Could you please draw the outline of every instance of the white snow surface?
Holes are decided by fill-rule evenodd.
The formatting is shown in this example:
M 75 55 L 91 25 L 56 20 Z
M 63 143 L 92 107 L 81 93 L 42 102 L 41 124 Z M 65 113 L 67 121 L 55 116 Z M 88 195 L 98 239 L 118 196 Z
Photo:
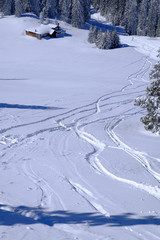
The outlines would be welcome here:
M 55 39 L 44 39 L 40 40 L 25 35 L 23 30 L 33 28 L 40 24 L 39 20 L 33 17 L 25 16 L 19 19 L 13 16 L 0 19 L 0 121 L 1 125 L 0 132 L 0 238 L 7 240 L 42 240 L 125 240 L 160 240 L 160 150 L 159 145 L 160 137 L 145 131 L 140 118 L 146 112 L 134 105 L 134 99 L 144 94 L 146 87 L 149 83 L 149 74 L 156 61 L 156 53 L 160 43 L 160 38 L 120 36 L 122 44 L 127 47 L 106 51 L 97 49 L 94 45 L 87 42 L 88 30 L 80 30 L 62 22 L 59 23 L 66 31 L 65 35 Z M 94 14 L 94 20 L 105 23 L 103 18 L 96 19 Z

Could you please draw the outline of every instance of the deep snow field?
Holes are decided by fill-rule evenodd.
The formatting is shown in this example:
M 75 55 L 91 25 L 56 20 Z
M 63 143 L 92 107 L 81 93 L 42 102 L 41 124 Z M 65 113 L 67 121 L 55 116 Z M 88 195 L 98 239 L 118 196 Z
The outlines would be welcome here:
M 0 19 L 0 181 L 0 239 L 11 240 L 134 240 L 160 240 L 160 150 L 159 145 L 160 137 L 145 131 L 139 118 L 146 112 L 134 105 L 134 99 L 144 94 L 146 87 L 149 82 L 149 74 L 156 61 L 157 50 L 160 45 L 160 38 L 154 38 L 131 36 L 125 35 L 123 29 L 118 29 L 123 47 L 108 51 L 96 49 L 94 45 L 87 43 L 88 30 L 78 30 L 63 22 L 59 23 L 66 31 L 65 35 L 55 39 L 45 39 L 39 40 L 25 35 L 23 30 L 36 27 L 40 24 L 38 19 L 31 16 L 24 16 L 18 19 L 13 16 Z M 94 14 L 91 21 L 95 24 L 106 24 L 103 18 L 97 14 Z

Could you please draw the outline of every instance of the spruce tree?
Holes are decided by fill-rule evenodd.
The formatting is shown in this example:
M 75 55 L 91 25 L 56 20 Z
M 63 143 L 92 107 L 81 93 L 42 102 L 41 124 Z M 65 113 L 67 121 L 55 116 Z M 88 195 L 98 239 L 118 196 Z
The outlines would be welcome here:
M 31 0 L 31 2 L 32 12 L 38 16 L 39 16 L 40 12 L 40 0 Z
M 147 24 L 146 26 L 148 19 L 148 14 L 150 7 L 150 0 L 142 0 L 140 7 L 139 14 L 138 22 L 137 33 L 139 35 L 146 36 L 147 34 Z
M 102 45 L 102 49 L 111 49 L 112 47 L 112 33 L 108 30 L 104 33 L 103 38 Z
M 158 16 L 158 20 L 157 23 L 158 21 L 157 25 L 156 36 L 159 37 L 160 37 L 160 4 L 159 7 L 159 11 L 158 9 L 159 14 Z
M 88 36 L 88 42 L 92 44 L 93 43 L 95 43 L 94 34 L 93 29 L 93 25 L 90 25 L 90 28 Z
M 101 15 L 105 15 L 106 11 L 106 6 L 107 4 L 105 0 L 100 0 L 99 6 L 99 10 L 101 14 Z
M 40 11 L 42 17 L 43 13 L 45 17 L 49 17 L 53 18 L 58 14 L 64 22 L 72 23 L 72 25 L 77 27 L 82 28 L 87 20 L 90 18 L 90 10 L 91 2 L 96 10 L 100 11 L 101 14 L 105 16 L 108 21 L 112 22 L 113 25 L 120 25 L 124 26 L 127 32 L 132 35 L 138 34 L 139 35 L 145 35 L 153 37 L 156 36 L 160 36 L 160 0 L 0 0 L 0 11 L 4 12 L 5 15 L 9 15 L 13 13 L 17 16 L 20 16 L 22 12 L 32 12 L 39 16 Z
M 84 5 L 82 1 L 84 0 L 72 0 L 72 21 L 71 19 L 72 25 L 73 27 L 82 28 L 84 27 L 85 21 L 85 16 Z
M 146 109 L 147 113 L 146 116 L 142 117 L 141 120 L 144 124 L 145 125 L 145 129 L 148 130 L 153 131 L 151 132 L 160 134 L 160 60 L 154 67 L 152 71 L 151 72 L 150 77 L 152 81 L 149 87 L 147 87 L 146 91 L 146 95 L 135 100 L 135 105 L 140 106 L 145 109 Z M 160 59 L 160 49 L 159 52 L 158 56 Z
M 138 7 L 137 0 L 128 0 L 126 3 L 125 9 L 124 18 L 122 22 L 122 24 L 125 28 L 128 34 L 131 35 L 136 35 L 137 31 L 138 21 Z
M 95 25 L 93 29 L 93 39 L 94 43 L 96 43 L 98 31 L 98 27 Z
M 40 23 L 43 24 L 44 22 L 44 12 L 43 8 L 41 12 L 40 11 L 40 16 L 39 17 L 40 19 Z
M 127 32 L 131 35 L 136 35 L 134 34 L 143 35 L 147 35 L 152 37 L 155 36 L 160 36 L 160 0 L 92 0 L 92 4 L 94 8 L 98 11 L 100 11 L 101 14 L 106 17 L 107 21 L 112 22 L 113 25 L 120 25 L 124 26 Z
M 96 43 L 95 41 L 96 45 L 96 47 L 99 47 L 97 48 L 102 49 L 103 39 L 103 35 L 101 27 L 100 29 L 99 27 L 96 39 Z
M 119 48 L 120 46 L 120 41 L 119 37 L 117 33 L 117 31 L 115 28 L 112 33 L 112 48 Z
M 110 20 L 113 24 L 114 25 L 118 25 L 120 23 L 119 19 L 120 21 L 119 8 L 119 1 L 117 0 L 112 0 L 110 3 L 110 9 L 107 11 L 109 11 L 108 13 L 110 16 Z
M 46 16 L 51 18 L 55 17 L 56 11 L 56 1 L 54 0 L 46 0 L 46 7 L 45 5 Z
M 91 0 L 84 0 L 83 3 L 84 12 L 84 16 L 85 22 L 89 20 L 90 18 L 90 14 Z
M 155 37 L 156 35 L 158 20 L 158 13 L 157 9 L 159 9 L 159 2 L 156 0 L 151 0 L 149 11 L 148 15 L 147 28 L 147 35 L 151 37 Z
M 22 8 L 23 12 L 32 12 L 32 8 L 31 1 L 29 0 L 21 0 Z
M 91 24 L 88 36 L 88 42 L 91 43 L 96 43 L 97 42 L 98 28 L 95 24 L 94 28 Z
M 63 1 L 61 0 L 60 3 L 60 7 L 61 19 L 66 22 L 69 23 L 70 23 L 71 19 L 71 5 L 72 7 L 71 3 L 72 4 L 71 0 L 63 0 Z
M 3 4 L 3 0 L 0 0 L 0 12 L 2 12 Z
M 100 1 L 102 0 L 92 0 L 93 7 L 98 11 L 100 7 Z
M 3 7 L 2 8 L 4 15 L 10 15 L 12 13 L 12 9 L 13 1 L 11 0 L 4 0 Z
M 16 17 L 20 17 L 22 13 L 22 11 L 21 0 L 15 0 L 15 15 Z
M 119 9 L 118 7 L 119 11 L 119 21 L 120 19 L 119 26 L 121 24 L 124 17 L 124 12 L 125 8 L 126 0 L 119 0 Z

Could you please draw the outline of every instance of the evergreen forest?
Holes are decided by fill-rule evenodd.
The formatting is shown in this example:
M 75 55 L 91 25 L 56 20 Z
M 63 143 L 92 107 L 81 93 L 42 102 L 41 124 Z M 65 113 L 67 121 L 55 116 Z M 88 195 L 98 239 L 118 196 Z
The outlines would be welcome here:
M 126 30 L 129 35 L 137 35 L 148 36 L 153 37 L 160 36 L 160 0 L 0 0 L 0 11 L 7 15 L 14 14 L 18 17 L 20 17 L 22 13 L 31 12 L 41 17 L 50 17 L 48 18 L 60 17 L 64 21 L 71 24 L 75 27 L 79 28 L 83 28 L 86 22 L 90 17 L 90 7 L 93 6 L 95 10 L 100 12 L 108 21 L 114 25 L 123 26 Z

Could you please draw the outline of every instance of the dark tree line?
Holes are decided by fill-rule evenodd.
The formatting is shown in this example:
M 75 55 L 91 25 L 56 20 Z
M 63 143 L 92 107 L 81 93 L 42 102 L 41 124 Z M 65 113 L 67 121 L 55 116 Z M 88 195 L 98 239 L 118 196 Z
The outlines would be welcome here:
M 101 28 L 96 27 L 98 26 L 92 26 L 91 24 L 88 36 L 88 42 L 91 43 L 95 43 L 97 48 L 102 49 L 110 49 L 119 48 L 120 46 L 120 40 L 118 35 L 116 29 L 112 31 L 107 30 L 103 33 Z
M 90 8 L 91 0 L 0 0 L 0 9 L 4 14 L 5 15 L 9 15 L 14 14 L 18 17 L 20 17 L 22 13 L 31 12 L 35 14 L 41 18 L 42 20 L 44 17 L 53 18 L 59 16 L 66 22 L 70 23 L 75 27 L 82 28 L 87 20 L 90 18 Z
M 0 0 L 0 11 L 7 15 L 14 14 L 18 17 L 25 12 L 32 12 L 39 16 L 52 18 L 56 16 L 60 16 L 62 20 L 72 24 L 74 27 L 82 28 L 87 20 L 90 18 L 90 8 L 91 2 L 95 9 L 99 11 L 109 21 L 114 25 L 119 25 L 124 26 L 128 34 L 133 35 L 141 35 L 154 37 L 156 36 L 160 36 L 160 0 Z
M 160 0 L 92 0 L 93 7 L 97 10 L 100 11 L 101 14 L 106 17 L 107 21 L 112 22 L 113 25 L 119 25 L 124 26 L 128 34 L 133 35 L 139 35 L 155 37 L 156 36 L 160 36 Z

